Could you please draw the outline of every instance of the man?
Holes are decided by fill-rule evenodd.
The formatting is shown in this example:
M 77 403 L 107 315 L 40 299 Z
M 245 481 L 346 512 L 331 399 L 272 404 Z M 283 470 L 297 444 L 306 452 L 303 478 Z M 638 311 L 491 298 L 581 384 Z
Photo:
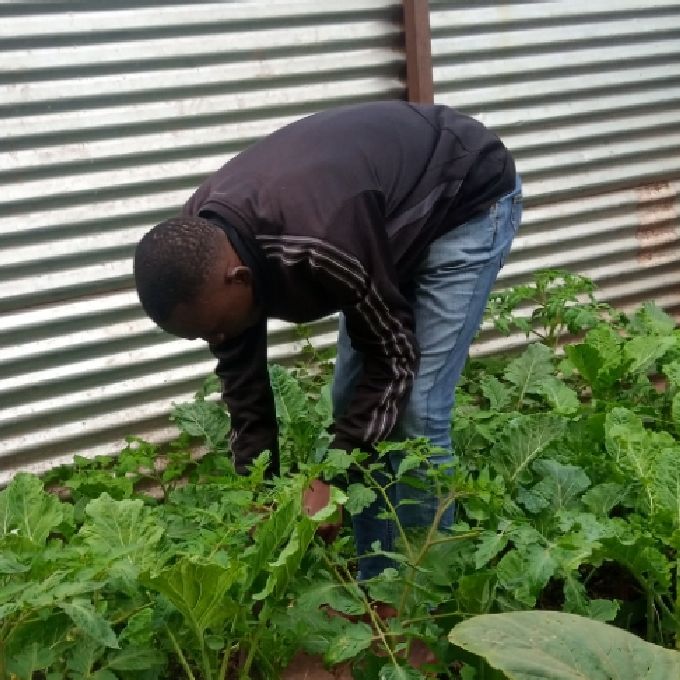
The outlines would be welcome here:
M 341 311 L 334 389 L 334 448 L 372 450 L 376 442 L 424 436 L 445 452 L 431 461 L 436 465 L 451 461 L 450 419 L 455 387 L 499 269 L 509 251 L 521 218 L 521 189 L 512 158 L 499 139 L 478 122 L 447 107 L 396 102 L 378 102 L 327 110 L 286 126 L 237 155 L 203 183 L 185 205 L 180 216 L 159 224 L 142 238 L 135 253 L 135 282 L 144 309 L 159 326 L 176 336 L 205 339 L 218 360 L 216 371 L 223 381 L 223 396 L 232 417 L 231 447 L 237 471 L 242 472 L 261 451 L 270 450 L 273 470 L 278 469 L 278 446 L 274 404 L 266 366 L 266 320 L 271 317 L 301 324 Z M 388 552 L 393 547 L 393 523 L 377 518 L 382 508 L 378 502 L 353 519 L 358 554 L 368 553 L 377 539 Z M 427 497 L 399 509 L 406 526 L 430 525 L 438 499 Z M 382 557 L 368 556 L 360 561 L 361 578 L 370 578 L 388 564 Z M 325 490 L 318 484 L 306 502 L 313 507 Z M 394 502 L 411 489 L 393 488 Z M 396 469 L 400 456 L 393 454 L 385 463 Z M 443 529 L 453 521 L 449 512 L 442 520 Z

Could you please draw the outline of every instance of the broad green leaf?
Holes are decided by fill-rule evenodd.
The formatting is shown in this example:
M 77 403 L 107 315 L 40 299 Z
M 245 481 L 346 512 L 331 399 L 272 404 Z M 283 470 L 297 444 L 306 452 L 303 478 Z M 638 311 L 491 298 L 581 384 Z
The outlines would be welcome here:
M 516 549 L 504 555 L 497 565 L 497 575 L 499 583 L 519 601 L 529 607 L 535 606 L 538 596 L 555 572 L 559 563 L 557 554 L 549 547 L 538 545 L 532 545 L 520 552 Z
M 227 436 L 230 428 L 230 419 L 222 406 L 217 402 L 202 400 L 198 400 L 188 403 L 174 405 L 171 418 L 181 430 L 194 437 L 203 437 L 212 450 L 225 448 Z
M 9 551 L 0 552 L 0 574 L 13 574 L 26 572 L 30 570 L 30 566 L 21 563 L 14 554 Z
M 680 431 L 680 391 L 675 394 L 672 400 L 671 409 L 671 416 L 675 425 L 676 431 Z
M 532 414 L 517 417 L 511 420 L 504 428 L 500 434 L 498 440 L 491 450 L 491 458 L 494 463 L 499 466 L 505 478 L 513 484 L 530 478 L 529 467 L 545 450 L 553 441 L 561 436 L 565 426 L 563 419 L 554 414 Z
M 67 668 L 70 673 L 66 676 L 71 680 L 86 678 L 91 678 L 94 665 L 98 662 L 105 652 L 105 648 L 97 642 L 91 638 L 84 638 L 75 645 L 69 648 L 66 663 Z
M 668 479 L 659 476 L 658 470 L 662 465 L 661 460 L 671 458 L 677 460 L 678 453 L 675 440 L 666 432 L 656 432 L 645 429 L 639 417 L 630 410 L 618 407 L 607 414 L 605 426 L 606 440 L 606 449 L 622 472 L 628 476 L 632 482 L 631 489 L 637 491 L 640 508 L 652 515 L 664 507 L 674 512 L 675 484 L 675 476 Z M 672 459 L 670 464 L 662 466 L 668 473 L 678 466 Z
M 507 407 L 510 403 L 512 398 L 512 394 L 506 385 L 504 384 L 494 376 L 486 375 L 480 382 L 483 395 L 489 400 L 491 410 L 500 411 Z
M 616 627 L 572 614 L 542 611 L 531 611 L 484 615 L 472 618 L 456 626 L 449 634 L 450 642 L 485 659 L 489 665 L 502 671 L 511 680 L 535 680 L 540 677 L 555 680 L 673 680 L 680 677 L 680 653 L 653 645 Z
M 613 621 L 618 613 L 619 605 L 617 601 L 609 600 L 589 599 L 584 585 L 579 579 L 579 575 L 577 571 L 565 573 L 564 594 L 565 598 L 563 608 L 565 612 L 586 616 L 590 619 L 603 622 Z
M 595 349 L 599 354 L 602 364 L 598 373 L 599 378 L 611 382 L 622 374 L 623 370 L 623 357 L 621 349 L 623 340 L 614 328 L 607 324 L 601 324 L 588 332 L 585 339 L 587 345 Z
M 348 499 L 345 508 L 351 515 L 358 514 L 373 503 L 377 497 L 376 492 L 372 489 L 361 484 L 356 483 L 348 485 L 347 493 Z
M 297 379 L 285 368 L 277 364 L 269 365 L 269 374 L 275 401 L 277 417 L 282 425 L 286 426 L 300 418 L 307 417 L 310 407 L 309 400 Z
M 11 675 L 16 677 L 20 680 L 31 680 L 36 672 L 42 670 L 47 669 L 56 659 L 55 651 L 49 647 L 42 646 L 35 642 L 32 642 L 19 653 L 9 659 L 7 666 Z
M 576 368 L 586 382 L 592 386 L 596 384 L 599 371 L 603 364 L 602 360 L 596 349 L 585 344 L 565 345 L 565 353 L 571 365 Z
M 60 607 L 71 619 L 76 626 L 86 635 L 96 642 L 106 647 L 115 648 L 119 647 L 115 633 L 108 622 L 95 610 L 93 605 L 87 600 L 80 599 L 67 603 L 60 603 Z
M 165 655 L 157 650 L 146 647 L 126 647 L 119 652 L 109 657 L 107 663 L 107 667 L 117 671 L 133 671 L 144 670 L 165 664 Z
M 620 503 L 624 497 L 624 487 L 620 484 L 613 482 L 606 482 L 595 486 L 584 493 L 582 497 L 582 501 L 591 512 L 599 517 L 603 517 L 608 516 L 612 509 Z
M 397 479 L 399 479 L 409 472 L 420 467 L 423 460 L 421 456 L 416 453 L 411 453 L 404 456 L 400 463 L 395 475 Z
M 228 596 L 228 591 L 238 576 L 238 568 L 234 566 L 228 569 L 215 564 L 200 564 L 193 562 L 188 558 L 183 558 L 170 568 L 163 570 L 156 578 L 144 577 L 140 579 L 143 584 L 162 594 L 180 611 L 198 639 L 200 640 L 207 629 L 218 625 L 237 611 L 239 606 Z
M 153 569 L 161 564 L 163 558 L 158 549 L 165 528 L 156 520 L 157 515 L 140 500 L 115 500 L 105 493 L 85 506 L 85 512 L 88 518 L 83 525 L 79 533 L 92 554 L 104 562 L 122 562 L 131 569 L 131 575 L 135 578 L 140 571 Z
M 46 540 L 51 531 L 61 524 L 65 517 L 61 504 L 57 497 L 44 491 L 42 482 L 34 475 L 26 473 L 17 473 L 6 489 L 0 491 L 0 537 L 11 535 L 27 540 L 35 546 L 42 546 Z
M 363 622 L 355 623 L 346 622 L 342 628 L 341 632 L 330 641 L 330 645 L 324 656 L 325 661 L 330 665 L 334 665 L 357 656 L 361 652 L 369 647 L 373 639 L 372 628 Z
M 680 528 L 680 447 L 676 446 L 657 450 L 654 463 L 651 481 L 652 485 L 651 492 L 653 496 L 656 508 L 667 511 L 672 518 L 675 528 Z
M 263 591 L 252 595 L 253 599 L 260 600 L 272 595 L 279 597 L 284 594 L 297 570 L 313 538 L 316 531 L 317 524 L 306 516 L 301 516 L 286 545 L 276 560 L 269 565 L 270 573 Z
M 680 362 L 678 359 L 667 364 L 662 367 L 662 371 L 667 378 L 670 386 L 676 390 L 680 389 Z
M 509 538 L 506 532 L 485 531 L 480 535 L 475 554 L 475 566 L 477 570 L 483 567 L 504 549 L 508 542 Z
M 329 605 L 333 610 L 352 615 L 360 615 L 365 613 L 365 605 L 358 587 L 350 585 L 345 585 L 331 581 L 314 581 L 300 593 L 298 600 L 299 606 L 303 609 L 317 609 L 323 605 Z
M 392 664 L 384 665 L 379 672 L 378 680 L 425 680 L 426 677 L 418 670 L 412 667 L 400 666 L 396 666 Z
M 509 362 L 503 377 L 517 388 L 518 396 L 518 401 L 520 404 L 526 394 L 539 392 L 545 378 L 553 374 L 554 368 L 552 363 L 553 353 L 547 346 L 537 343 L 529 346 L 520 357 Z
M 263 523 L 259 525 L 255 534 L 255 545 L 244 556 L 248 565 L 244 587 L 244 592 L 248 592 L 258 576 L 267 570 L 267 566 L 272 560 L 279 546 L 290 537 L 296 526 L 300 513 L 302 489 L 297 494 L 295 489 L 288 498 L 282 501 L 280 505 Z
M 675 338 L 671 337 L 647 336 L 639 336 L 631 339 L 626 342 L 623 349 L 625 357 L 631 362 L 628 369 L 630 373 L 647 372 L 654 369 L 657 361 L 667 353 L 676 343 Z
M 530 490 L 529 496 L 539 500 L 541 509 L 548 508 L 553 512 L 568 509 L 576 504 L 582 492 L 590 486 L 590 480 L 582 468 L 570 465 L 565 465 L 553 460 L 539 460 L 534 463 L 533 470 L 543 478 Z
M 632 332 L 645 334 L 649 333 L 662 336 L 671 334 L 675 327 L 675 320 L 661 308 L 652 302 L 645 302 L 632 318 L 630 325 L 630 329 Z
M 537 391 L 544 396 L 552 406 L 554 411 L 560 414 L 570 415 L 574 413 L 579 409 L 580 403 L 576 392 L 561 380 L 554 376 L 547 376 L 542 382 Z

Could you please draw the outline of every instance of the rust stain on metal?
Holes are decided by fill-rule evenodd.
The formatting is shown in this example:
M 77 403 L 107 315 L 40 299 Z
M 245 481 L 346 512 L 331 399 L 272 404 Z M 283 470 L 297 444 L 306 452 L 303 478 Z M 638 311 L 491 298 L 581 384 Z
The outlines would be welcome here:
M 672 185 L 668 182 L 659 182 L 640 186 L 635 189 L 637 196 L 637 210 L 639 225 L 636 231 L 636 237 L 638 244 L 637 260 L 641 265 L 651 266 L 661 260 L 667 260 L 667 248 L 677 243 L 680 220 L 678 209 L 678 197 Z

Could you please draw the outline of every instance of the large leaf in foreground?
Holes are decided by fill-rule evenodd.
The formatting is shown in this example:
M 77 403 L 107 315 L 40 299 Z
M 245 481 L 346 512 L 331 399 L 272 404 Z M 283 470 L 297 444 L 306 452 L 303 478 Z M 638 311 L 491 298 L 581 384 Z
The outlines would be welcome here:
M 571 614 L 552 612 L 528 611 L 477 616 L 458 625 L 449 634 L 449 641 L 483 658 L 493 667 L 499 669 L 511 680 L 536 680 L 542 678 L 553 680 L 677 680 L 680 676 L 680 653 L 656 646 L 618 628 Z

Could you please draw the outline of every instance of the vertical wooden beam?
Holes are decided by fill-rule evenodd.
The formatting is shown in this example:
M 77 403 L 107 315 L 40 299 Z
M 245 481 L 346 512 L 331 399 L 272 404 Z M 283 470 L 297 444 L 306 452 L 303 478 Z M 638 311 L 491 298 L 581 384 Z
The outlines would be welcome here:
M 429 0 L 403 0 L 403 15 L 405 35 L 406 65 L 407 95 L 408 101 L 422 103 L 432 103 L 434 99 L 434 93 L 431 48 L 430 15 Z

